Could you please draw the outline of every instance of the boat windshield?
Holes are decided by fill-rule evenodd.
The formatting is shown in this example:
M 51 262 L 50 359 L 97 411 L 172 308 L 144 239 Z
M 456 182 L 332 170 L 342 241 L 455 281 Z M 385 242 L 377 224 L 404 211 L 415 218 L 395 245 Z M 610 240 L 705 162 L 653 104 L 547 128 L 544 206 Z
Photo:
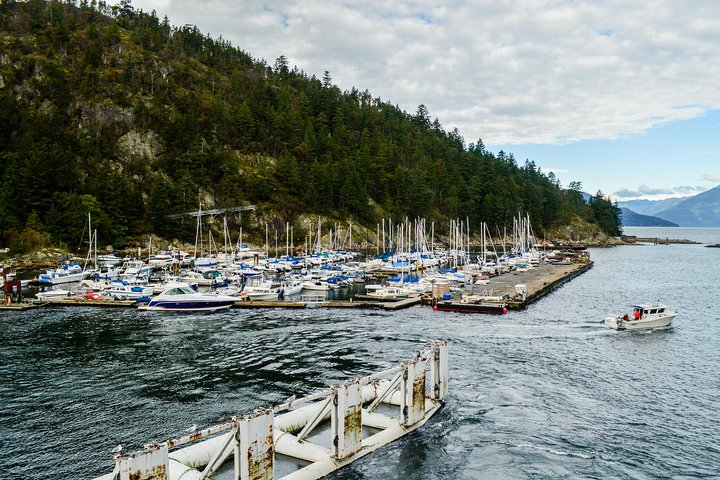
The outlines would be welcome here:
M 167 295 L 182 295 L 193 294 L 196 292 L 194 291 L 188 287 L 184 286 L 180 286 L 171 289 L 164 293 Z

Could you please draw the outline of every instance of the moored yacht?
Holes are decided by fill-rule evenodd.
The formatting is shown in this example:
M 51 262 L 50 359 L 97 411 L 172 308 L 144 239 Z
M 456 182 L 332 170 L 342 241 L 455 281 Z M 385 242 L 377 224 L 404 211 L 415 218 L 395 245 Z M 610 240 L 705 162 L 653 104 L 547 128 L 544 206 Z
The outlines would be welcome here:
M 142 305 L 137 308 L 143 310 L 192 312 L 205 311 L 212 311 L 230 308 L 239 298 L 213 293 L 199 293 L 192 289 L 189 285 L 182 283 L 169 284 L 166 289 L 160 294 L 155 297 L 151 298 L 147 305 Z
M 86 271 L 75 262 L 67 261 L 54 270 L 47 270 L 46 273 L 38 275 L 38 279 L 40 283 L 55 285 L 63 283 L 79 282 L 88 276 L 90 272 Z

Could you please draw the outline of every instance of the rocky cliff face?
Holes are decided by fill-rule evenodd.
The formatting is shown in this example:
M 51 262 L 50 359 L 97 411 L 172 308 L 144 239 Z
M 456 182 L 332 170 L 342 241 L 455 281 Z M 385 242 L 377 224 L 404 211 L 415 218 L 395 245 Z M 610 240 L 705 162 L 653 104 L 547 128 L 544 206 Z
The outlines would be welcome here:
M 549 229 L 547 233 L 547 239 L 554 242 L 558 242 L 596 246 L 616 245 L 623 243 L 620 239 L 615 237 L 611 237 L 602 232 L 598 226 L 584 221 L 576 217 L 571 224 Z

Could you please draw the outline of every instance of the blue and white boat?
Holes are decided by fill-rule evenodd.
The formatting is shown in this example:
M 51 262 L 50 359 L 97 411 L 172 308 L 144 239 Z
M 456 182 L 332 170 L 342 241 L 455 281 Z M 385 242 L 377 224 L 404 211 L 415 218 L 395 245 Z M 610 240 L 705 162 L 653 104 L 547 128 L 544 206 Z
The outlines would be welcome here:
M 80 282 L 90 274 L 90 272 L 86 271 L 75 262 L 66 261 L 59 267 L 53 270 L 47 270 L 45 274 L 41 274 L 37 277 L 40 283 L 53 285 L 65 283 Z
M 193 312 L 212 311 L 230 308 L 239 298 L 213 293 L 199 293 L 192 289 L 189 285 L 182 283 L 169 284 L 166 289 L 160 294 L 150 299 L 147 305 L 138 306 L 138 309 L 145 310 L 164 311 Z
M 136 300 L 144 296 L 151 296 L 153 293 L 153 288 L 137 285 L 133 285 L 123 280 L 116 280 L 111 283 L 109 287 L 103 290 L 103 295 L 117 300 Z

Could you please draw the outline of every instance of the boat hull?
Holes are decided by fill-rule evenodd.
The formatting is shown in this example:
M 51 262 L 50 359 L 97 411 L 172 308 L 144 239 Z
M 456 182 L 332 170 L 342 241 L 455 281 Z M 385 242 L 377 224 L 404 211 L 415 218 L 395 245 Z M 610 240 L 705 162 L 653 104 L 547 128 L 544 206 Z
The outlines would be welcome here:
M 275 292 L 273 293 L 251 293 L 245 294 L 241 293 L 238 298 L 238 300 L 263 301 L 267 301 L 278 300 L 279 293 Z
M 74 283 L 79 282 L 86 278 L 89 274 L 89 272 L 78 272 L 80 273 L 62 274 L 58 275 L 54 274 L 43 274 L 39 275 L 38 279 L 40 283 L 48 285 L 55 285 L 67 283 Z
M 188 312 L 215 311 L 229 308 L 235 303 L 236 299 L 221 302 L 215 301 L 201 301 L 203 300 L 181 302 L 175 301 L 150 301 L 147 305 L 139 306 L 138 310 L 157 311 Z
M 443 311 L 448 311 L 464 313 L 471 313 L 494 314 L 501 315 L 507 312 L 505 304 L 499 303 L 467 303 L 447 301 L 440 301 L 435 304 L 433 308 L 434 310 Z
M 624 321 L 621 317 L 611 316 L 607 316 L 604 321 L 605 325 L 610 328 L 617 330 L 638 330 L 658 328 L 662 328 L 670 326 L 673 320 L 676 316 L 676 314 L 670 314 L 658 318 L 648 319 L 632 320 Z

